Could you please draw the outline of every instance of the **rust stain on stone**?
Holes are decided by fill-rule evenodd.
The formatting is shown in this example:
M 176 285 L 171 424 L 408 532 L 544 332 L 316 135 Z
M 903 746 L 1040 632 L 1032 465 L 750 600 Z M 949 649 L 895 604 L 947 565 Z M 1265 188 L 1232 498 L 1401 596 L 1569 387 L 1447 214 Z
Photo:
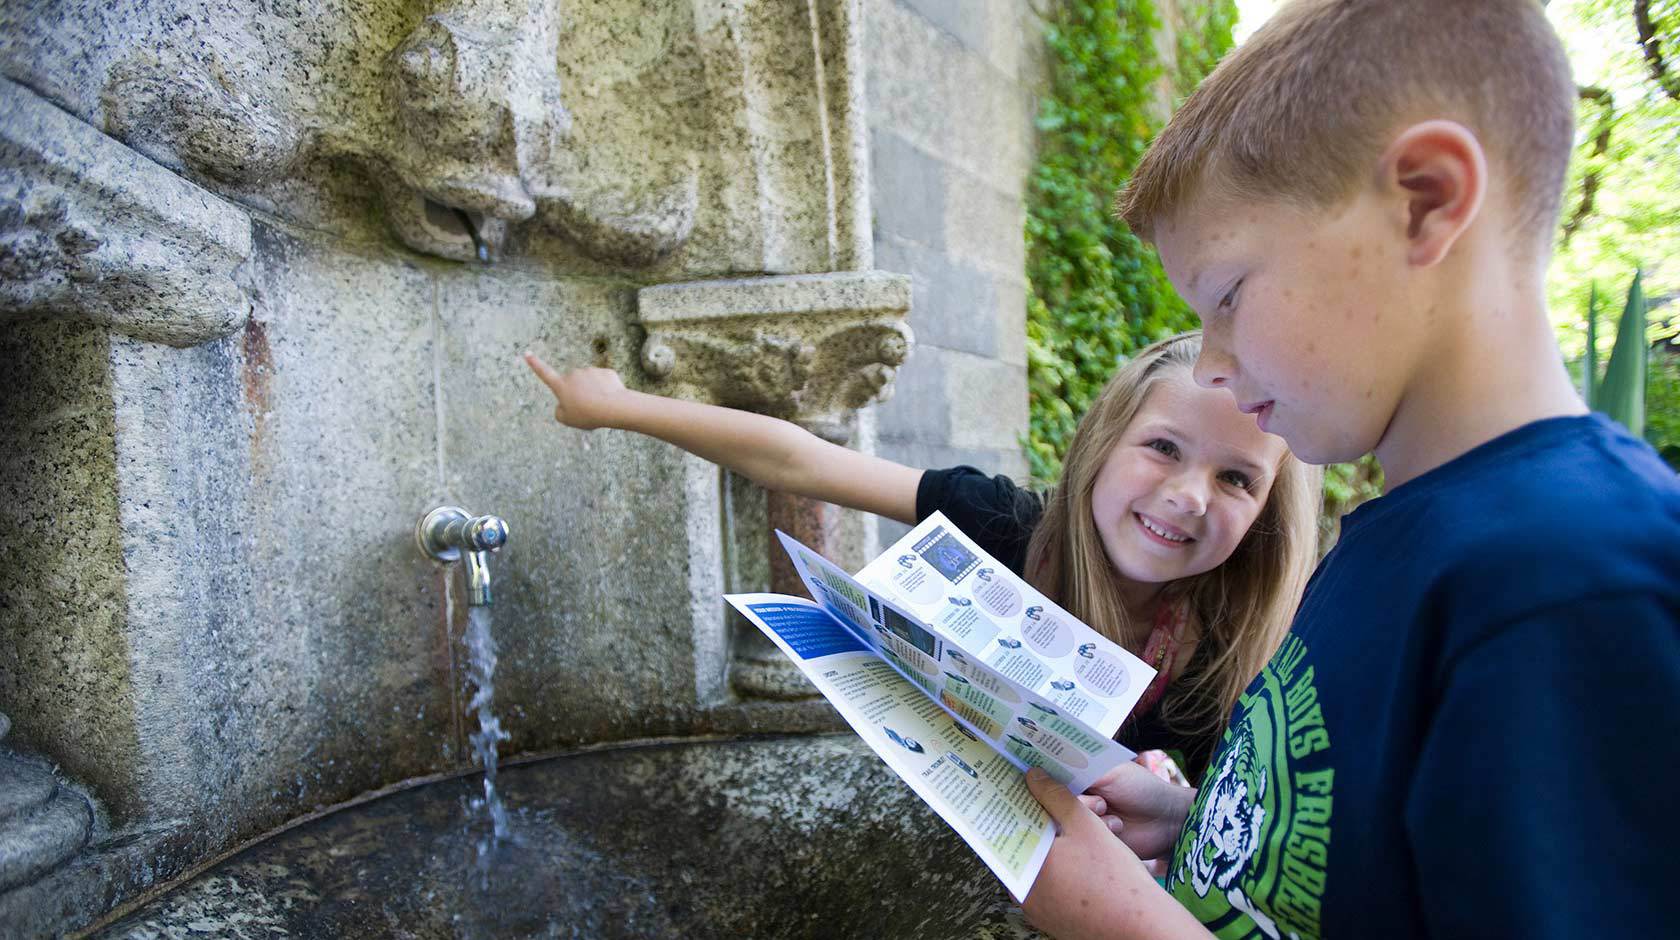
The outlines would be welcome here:
M 244 356 L 243 377 L 244 397 L 246 402 L 259 417 L 268 410 L 270 391 L 270 379 L 273 369 L 272 355 L 263 321 L 253 318 L 247 319 L 243 335 L 243 348 Z
M 244 402 L 251 417 L 251 447 L 253 476 L 259 478 L 266 476 L 269 469 L 268 443 L 269 439 L 268 419 L 270 411 L 273 364 L 272 353 L 263 322 L 253 317 L 246 321 L 242 339 L 243 352 L 242 381 Z
M 789 494 L 771 492 L 767 498 L 768 524 L 772 531 L 781 529 L 820 554 L 831 557 L 836 544 L 840 517 L 839 509 L 832 504 Z M 809 594 L 791 561 L 772 537 L 770 562 L 772 591 L 803 597 Z

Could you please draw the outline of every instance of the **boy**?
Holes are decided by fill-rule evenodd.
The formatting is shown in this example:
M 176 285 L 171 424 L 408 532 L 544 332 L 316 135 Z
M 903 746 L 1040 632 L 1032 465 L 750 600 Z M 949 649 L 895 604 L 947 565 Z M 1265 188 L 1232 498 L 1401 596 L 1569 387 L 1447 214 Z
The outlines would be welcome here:
M 1328 463 L 1376 453 L 1390 492 L 1346 516 L 1340 541 L 1312 578 L 1288 638 L 1239 703 L 1200 792 L 1171 789 L 1126 766 L 1081 801 L 1038 774 L 1030 782 L 1062 830 L 1025 907 L 1031 920 L 1057 937 L 1188 937 L 1653 936 L 1673 934 L 1668 899 L 1679 827 L 1666 795 L 1680 771 L 1680 484 L 1647 445 L 1582 406 L 1559 359 L 1544 305 L 1544 275 L 1570 153 L 1575 94 L 1566 60 L 1537 0 L 1302 0 L 1285 7 L 1206 79 L 1152 146 L 1120 200 L 1123 218 L 1157 246 L 1172 283 L 1203 317 L 1206 342 L 1195 373 L 1202 385 L 1223 388 L 1306 461 Z M 1136 859 L 1171 856 L 1164 893 Z

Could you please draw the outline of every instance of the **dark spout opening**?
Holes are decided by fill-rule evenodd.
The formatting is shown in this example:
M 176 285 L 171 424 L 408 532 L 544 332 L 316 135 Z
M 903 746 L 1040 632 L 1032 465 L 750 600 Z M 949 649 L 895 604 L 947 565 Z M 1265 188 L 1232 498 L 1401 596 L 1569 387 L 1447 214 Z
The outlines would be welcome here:
M 490 248 L 479 232 L 479 224 L 473 217 L 477 214 L 457 207 L 447 206 L 426 197 L 425 202 L 426 215 L 431 223 L 441 228 L 448 228 L 458 224 L 472 242 L 477 260 L 485 265 L 490 263 Z
M 457 208 L 453 211 L 466 230 L 473 243 L 476 256 L 481 263 L 488 264 L 490 259 L 488 247 L 483 241 L 477 229 L 466 211 Z

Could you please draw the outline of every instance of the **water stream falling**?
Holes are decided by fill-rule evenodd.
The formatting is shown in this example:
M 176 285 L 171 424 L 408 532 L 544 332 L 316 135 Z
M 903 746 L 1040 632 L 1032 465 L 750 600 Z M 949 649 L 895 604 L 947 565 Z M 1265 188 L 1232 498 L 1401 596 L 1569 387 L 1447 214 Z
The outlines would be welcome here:
M 491 823 L 491 832 L 476 844 L 480 875 L 487 887 L 491 855 L 500 841 L 507 838 L 509 830 L 508 813 L 496 789 L 498 742 L 509 739 L 492 710 L 494 688 L 493 677 L 496 664 L 495 646 L 490 627 L 490 608 L 481 606 L 469 607 L 467 630 L 463 639 L 469 652 L 468 678 L 475 690 L 468 707 L 477 713 L 479 729 L 468 736 L 478 761 L 484 769 L 483 797 L 471 801 L 472 810 L 486 809 Z

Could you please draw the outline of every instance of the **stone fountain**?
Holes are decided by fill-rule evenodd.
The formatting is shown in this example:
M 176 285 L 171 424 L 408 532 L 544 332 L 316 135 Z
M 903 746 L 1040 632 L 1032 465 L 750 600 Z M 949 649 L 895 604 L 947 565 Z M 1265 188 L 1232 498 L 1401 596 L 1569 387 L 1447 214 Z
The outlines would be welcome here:
M 0 401 L 0 524 L 19 536 L 0 545 L 0 706 L 12 723 L 0 747 L 0 799 L 0 923 L 31 937 L 192 907 L 191 886 L 141 908 L 187 875 L 214 886 L 227 853 L 339 806 L 469 772 L 460 590 L 411 547 L 416 514 L 442 502 L 494 508 L 521 532 L 497 560 L 497 701 L 515 763 L 622 743 L 833 731 L 831 711 L 724 613 L 723 592 L 781 586 L 768 531 L 779 525 L 855 567 L 878 543 L 868 519 L 764 492 L 653 440 L 554 426 L 547 397 L 515 360 L 527 348 L 558 365 L 611 364 L 636 388 L 778 414 L 836 442 L 873 448 L 870 405 L 887 397 L 911 350 L 909 277 L 873 269 L 860 0 L 704 0 L 627 4 L 596 0 L 244 0 L 84 3 L 20 0 L 0 5 L 0 352 L 11 387 Z M 875 833 L 830 855 L 857 860 L 911 838 L 912 878 L 962 847 L 848 737 L 767 744 L 699 744 L 588 757 L 622 788 L 655 771 L 686 782 L 711 810 L 684 821 L 702 865 L 718 821 L 791 811 L 776 840 L 849 838 L 799 806 L 818 805 Z M 604 831 L 569 823 L 579 851 L 555 871 L 614 870 L 654 898 L 675 869 L 641 872 L 606 793 L 577 797 L 565 769 L 537 781 L 528 767 L 511 771 L 512 792 L 610 820 Z M 677 915 L 662 901 L 634 908 L 649 934 L 752 921 L 738 903 Z M 961 856 L 939 876 L 964 883 L 960 906 L 999 923 L 1001 891 Z M 837 909 L 880 890 L 851 863 L 830 873 L 824 895 Z M 715 886 L 718 899 L 763 875 L 744 869 Z M 27 824 L 54 806 L 49 852 Z M 753 858 L 751 830 L 726 827 L 742 860 Z

